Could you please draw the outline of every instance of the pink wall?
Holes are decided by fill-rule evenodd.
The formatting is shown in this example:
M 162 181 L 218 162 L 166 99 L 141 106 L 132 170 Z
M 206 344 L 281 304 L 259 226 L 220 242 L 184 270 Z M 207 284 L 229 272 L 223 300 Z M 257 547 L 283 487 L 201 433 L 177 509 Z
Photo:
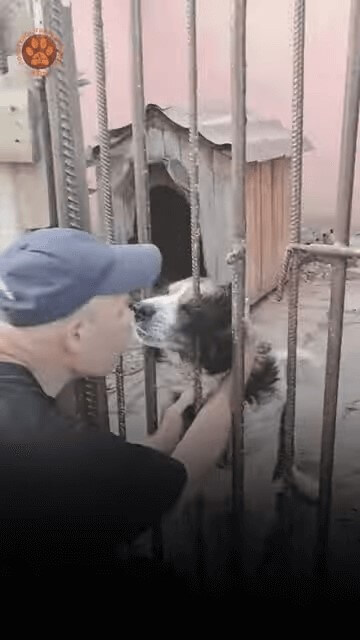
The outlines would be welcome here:
M 308 220 L 319 219 L 323 225 L 331 224 L 335 203 L 346 55 L 348 21 L 350 0 L 311 0 L 307 5 L 307 20 L 305 104 L 305 132 L 316 148 L 306 157 L 304 178 L 305 214 Z M 248 4 L 248 105 L 261 116 L 278 118 L 288 127 L 291 122 L 291 0 L 251 0 Z M 187 66 L 185 0 L 144 0 L 143 5 L 145 96 L 147 102 L 155 102 L 163 106 L 171 104 L 187 105 Z M 198 0 L 198 29 L 199 97 L 202 105 L 228 108 L 230 95 L 229 30 L 230 0 Z M 129 34 L 129 0 L 104 0 L 104 17 L 107 45 L 108 77 L 108 99 L 110 127 L 117 127 L 131 121 Z M 82 0 L 73 0 L 73 13 L 79 70 L 85 73 L 93 84 L 83 89 L 82 105 L 86 143 L 91 144 L 96 134 L 96 116 L 92 27 L 92 11 L 84 12 Z M 353 229 L 360 229 L 360 171 L 357 167 Z

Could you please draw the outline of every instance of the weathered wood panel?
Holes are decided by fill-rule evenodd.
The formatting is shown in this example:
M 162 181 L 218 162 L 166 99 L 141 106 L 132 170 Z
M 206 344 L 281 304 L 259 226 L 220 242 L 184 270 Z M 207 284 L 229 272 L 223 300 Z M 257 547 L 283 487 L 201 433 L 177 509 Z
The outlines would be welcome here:
M 147 144 L 148 162 L 158 162 L 163 160 L 165 153 L 163 131 L 152 127 L 147 130 Z
M 288 188 L 287 184 L 288 180 L 288 160 L 284 158 L 273 161 L 273 185 L 272 192 L 273 202 L 272 206 L 273 218 L 274 242 L 274 286 L 275 286 L 281 264 L 283 259 L 288 237 L 288 203 L 287 194 Z
M 219 268 L 218 235 L 217 231 L 219 223 L 218 216 L 215 206 L 215 189 L 213 164 L 214 154 L 212 149 L 208 147 L 202 151 L 200 155 L 199 172 L 200 203 L 200 221 L 201 235 L 205 265 L 207 271 L 215 281 L 218 281 Z
M 260 219 L 260 171 L 257 163 L 252 163 L 247 166 L 246 183 L 246 210 L 247 232 L 247 290 L 250 301 L 256 300 L 261 289 L 262 258 L 261 247 L 259 244 L 259 239 L 261 230 Z
M 261 192 L 260 196 L 261 208 L 261 224 L 260 243 L 262 255 L 262 267 L 261 290 L 261 295 L 271 290 L 272 284 L 274 266 L 273 261 L 273 240 L 272 217 L 272 167 L 271 162 L 259 163 L 260 173 L 260 186 Z
M 165 157 L 170 159 L 179 158 L 180 156 L 180 144 L 179 137 L 175 135 L 173 131 L 165 129 L 162 133 L 163 140 L 164 154 Z
M 218 151 L 214 151 L 213 160 L 214 188 L 214 202 L 213 237 L 217 239 L 214 243 L 217 256 L 217 269 L 213 277 L 217 283 L 222 283 L 228 282 L 231 278 L 231 270 L 226 263 L 226 257 L 231 247 L 231 205 L 231 164 L 226 156 Z

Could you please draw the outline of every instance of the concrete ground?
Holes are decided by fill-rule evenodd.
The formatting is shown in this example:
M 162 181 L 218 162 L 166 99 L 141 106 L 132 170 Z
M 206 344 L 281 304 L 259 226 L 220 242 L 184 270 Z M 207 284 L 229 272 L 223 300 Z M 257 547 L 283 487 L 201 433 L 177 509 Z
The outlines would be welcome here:
M 315 533 L 316 507 L 295 498 L 279 510 L 277 488 L 272 482 L 272 475 L 276 459 L 280 412 L 284 390 L 284 378 L 282 377 L 279 396 L 266 406 L 246 413 L 246 469 L 245 473 L 246 513 L 246 561 L 251 572 L 261 576 L 281 573 L 281 567 L 291 564 L 295 572 L 305 574 L 311 571 Z M 360 269 L 354 268 L 349 270 L 346 294 L 334 473 L 333 484 L 333 509 L 331 527 L 331 560 L 333 569 L 351 580 L 360 575 L 360 300 Z M 311 361 L 300 363 L 298 368 L 296 418 L 296 459 L 301 469 L 317 478 L 319 464 L 327 332 L 327 315 L 329 303 L 330 286 L 327 269 L 308 270 L 309 281 L 301 280 L 299 323 L 299 347 L 307 349 L 312 356 Z M 204 489 L 212 506 L 204 526 L 206 540 L 204 546 L 211 575 L 220 577 L 224 566 L 224 550 L 227 546 L 229 533 L 226 513 L 230 498 L 231 476 L 229 470 L 218 469 L 206 480 Z M 286 350 L 287 334 L 287 301 L 286 294 L 280 303 L 269 297 L 254 310 L 254 321 L 261 335 L 272 342 L 275 349 Z M 187 550 L 196 548 L 197 536 L 192 519 L 183 514 L 180 524 L 178 518 L 165 525 L 165 537 L 173 541 L 169 545 L 172 561 L 184 571 L 193 567 Z M 143 375 L 139 372 L 125 378 L 127 396 L 128 440 L 138 441 L 142 439 L 143 419 Z M 158 376 L 159 385 L 167 383 Z

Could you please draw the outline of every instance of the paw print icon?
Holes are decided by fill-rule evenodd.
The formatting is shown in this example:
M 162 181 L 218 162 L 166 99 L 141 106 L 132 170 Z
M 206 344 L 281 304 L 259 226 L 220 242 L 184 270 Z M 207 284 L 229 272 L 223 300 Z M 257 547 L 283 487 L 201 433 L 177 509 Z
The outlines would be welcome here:
M 28 66 L 35 70 L 48 69 L 55 61 L 58 53 L 56 44 L 50 36 L 46 34 L 33 34 L 28 37 L 23 44 L 22 49 L 22 55 L 23 59 Z

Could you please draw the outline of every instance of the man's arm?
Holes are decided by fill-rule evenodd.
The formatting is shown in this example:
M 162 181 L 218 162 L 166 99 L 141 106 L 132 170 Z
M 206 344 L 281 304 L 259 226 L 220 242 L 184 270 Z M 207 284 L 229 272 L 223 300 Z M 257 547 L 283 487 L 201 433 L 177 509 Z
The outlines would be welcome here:
M 209 400 L 201 410 L 188 430 L 173 452 L 172 457 L 183 464 L 187 472 L 188 482 L 192 484 L 195 483 L 208 473 L 215 466 L 227 445 L 232 423 L 232 415 L 230 405 L 230 394 L 231 380 L 229 376 L 222 384 L 218 391 Z
M 145 446 L 150 447 L 167 454 L 171 455 L 175 449 L 181 438 L 183 427 L 183 413 L 187 407 L 193 404 L 194 400 L 194 389 L 189 386 L 182 394 L 175 403 L 172 404 L 165 412 L 161 423 L 157 431 L 144 441 Z
M 219 389 L 203 407 L 182 439 L 174 448 L 171 454 L 173 458 L 182 463 L 186 469 L 189 483 L 195 483 L 208 473 L 215 465 L 226 448 L 230 434 L 232 419 L 231 404 L 232 384 L 233 378 L 231 374 L 224 379 Z M 182 421 L 181 414 L 187 406 L 193 402 L 193 391 L 189 389 L 184 392 L 176 404 L 168 410 L 164 430 L 160 430 L 157 444 L 169 443 L 168 452 L 181 432 Z M 249 326 L 245 351 L 244 366 L 245 380 L 247 380 L 253 366 L 256 350 L 256 340 L 251 334 Z

